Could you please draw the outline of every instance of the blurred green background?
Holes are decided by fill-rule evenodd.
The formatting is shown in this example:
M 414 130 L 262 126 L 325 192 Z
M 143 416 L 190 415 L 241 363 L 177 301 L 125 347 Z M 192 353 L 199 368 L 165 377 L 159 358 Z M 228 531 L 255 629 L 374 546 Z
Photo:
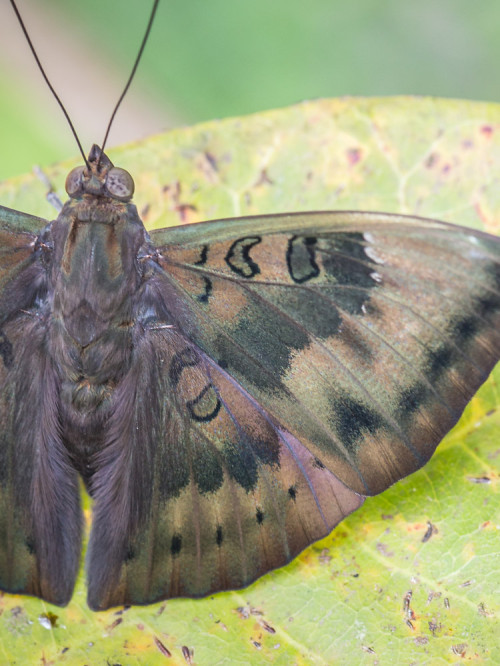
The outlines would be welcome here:
M 111 145 L 134 140 L 179 125 L 288 105 L 306 99 L 347 95 L 376 95 L 417 94 L 499 101 L 500 7 L 499 0 L 418 0 L 356 0 L 308 0 L 162 0 L 152 35 L 131 93 L 122 107 L 110 139 Z M 121 92 L 142 37 L 151 3 L 143 0 L 17 0 L 46 70 L 68 109 L 86 150 L 92 142 L 100 142 L 114 102 Z M 43 165 L 75 155 L 77 150 L 63 118 L 36 69 L 25 42 L 14 21 L 9 3 L 4 0 L 0 9 L 1 40 L 0 49 L 0 179 L 30 170 L 34 164 Z

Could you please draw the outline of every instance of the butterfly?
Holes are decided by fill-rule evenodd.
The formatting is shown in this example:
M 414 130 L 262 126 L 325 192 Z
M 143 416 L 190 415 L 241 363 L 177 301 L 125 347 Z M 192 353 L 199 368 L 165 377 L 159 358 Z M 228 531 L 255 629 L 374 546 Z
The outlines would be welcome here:
M 133 179 L 94 145 L 84 165 L 71 171 L 66 181 L 67 203 L 52 223 L 0 206 L 0 589 L 34 595 L 60 606 L 70 601 L 79 564 L 82 539 L 80 478 L 95 501 L 87 559 L 88 605 L 95 611 L 123 604 L 143 604 L 178 596 L 202 596 L 221 590 L 243 587 L 268 571 L 286 563 L 375 494 L 424 465 L 500 357 L 500 239 L 482 232 L 422 218 L 367 212 L 310 212 L 219 220 L 147 233 L 132 202 Z
M 89 606 L 96 611 L 120 604 L 143 604 L 174 596 L 202 596 L 219 590 L 242 587 L 269 570 L 285 564 L 310 543 L 322 537 L 364 500 L 424 465 L 500 357 L 500 239 L 482 232 L 415 217 L 361 212 L 300 213 L 221 220 L 146 232 L 132 202 L 133 180 L 94 145 L 86 167 L 77 167 L 66 179 L 69 199 L 57 219 L 50 223 L 1 207 L 0 418 L 0 588 L 30 594 L 62 606 L 70 600 L 79 563 L 82 526 L 78 480 L 80 475 L 95 501 L 87 564 Z

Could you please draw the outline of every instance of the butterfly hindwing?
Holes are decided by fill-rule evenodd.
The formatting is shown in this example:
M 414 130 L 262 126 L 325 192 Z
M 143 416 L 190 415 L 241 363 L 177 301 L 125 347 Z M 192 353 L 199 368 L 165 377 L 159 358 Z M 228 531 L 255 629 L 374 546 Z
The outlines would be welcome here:
M 443 223 L 393 215 L 341 212 L 282 215 L 223 221 L 152 233 L 164 272 L 164 290 L 178 327 L 223 368 L 277 421 L 350 488 L 364 495 L 376 493 L 425 464 L 446 432 L 455 424 L 464 408 L 500 356 L 500 241 L 494 237 Z
M 0 421 L 2 425 L 0 438 L 0 589 L 37 595 L 56 604 L 66 604 L 71 597 L 79 561 L 81 544 L 81 520 L 77 474 L 71 468 L 59 434 L 58 421 L 58 404 L 59 382 L 55 368 L 47 353 L 44 314 L 32 306 L 44 292 L 44 273 L 40 251 L 35 248 L 37 238 L 30 229 L 42 226 L 44 221 L 0 207 L 0 250 L 2 294 L 0 300 Z
M 313 541 L 329 533 L 339 521 L 362 503 L 362 498 L 343 486 L 299 441 L 278 426 L 249 394 L 175 328 L 149 330 L 138 344 L 136 361 L 124 383 L 118 390 L 109 434 L 110 444 L 103 455 L 95 483 L 95 507 L 88 562 L 89 604 L 94 610 L 125 603 L 146 603 L 172 596 L 200 596 L 223 589 L 242 587 L 270 569 L 283 565 Z

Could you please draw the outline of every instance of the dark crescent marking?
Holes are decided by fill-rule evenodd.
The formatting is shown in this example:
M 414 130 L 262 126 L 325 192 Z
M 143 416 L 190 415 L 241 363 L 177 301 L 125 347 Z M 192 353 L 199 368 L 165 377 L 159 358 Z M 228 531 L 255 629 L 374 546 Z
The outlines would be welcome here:
M 204 244 L 202 248 L 200 254 L 200 259 L 193 264 L 196 266 L 201 266 L 206 264 L 207 260 L 208 249 L 208 245 Z
M 169 377 L 174 387 L 179 383 L 182 372 L 185 368 L 197 366 L 199 362 L 199 357 L 195 350 L 191 347 L 187 347 L 174 355 L 171 361 L 169 371 Z
M 295 235 L 289 240 L 286 255 L 287 266 L 290 276 L 294 282 L 300 284 L 310 280 L 319 275 L 320 271 L 315 259 L 315 251 L 314 246 L 317 242 L 317 239 L 313 237 L 300 237 Z M 295 275 L 295 271 L 293 265 L 294 253 L 296 253 L 299 263 L 302 259 L 299 254 L 299 249 L 297 246 L 301 244 L 300 249 L 305 249 L 307 253 L 307 258 L 310 268 L 310 272 L 300 277 Z M 295 245 L 294 245 L 298 238 L 299 242 Z
M 205 276 L 203 277 L 205 289 L 205 293 L 197 296 L 197 300 L 204 303 L 207 303 L 210 295 L 211 295 L 212 291 L 212 284 L 211 279 Z
M 186 402 L 186 405 L 191 416 L 195 421 L 200 422 L 209 422 L 215 418 L 218 414 L 220 410 L 221 406 L 221 402 L 218 396 L 216 405 L 213 410 L 209 414 L 202 416 L 197 415 L 194 411 L 194 409 L 196 406 L 203 398 L 209 389 L 213 388 L 212 384 L 208 383 L 204 388 L 198 396 L 192 400 Z
M 234 241 L 226 254 L 225 261 L 232 271 L 245 278 L 251 278 L 260 273 L 260 268 L 251 258 L 249 254 L 250 250 L 262 240 L 260 236 L 249 236 Z M 243 268 L 232 261 L 235 257 L 237 261 L 239 258 L 236 253 L 237 251 L 241 252 L 241 258 L 243 262 Z M 245 270 L 248 269 L 249 273 Z

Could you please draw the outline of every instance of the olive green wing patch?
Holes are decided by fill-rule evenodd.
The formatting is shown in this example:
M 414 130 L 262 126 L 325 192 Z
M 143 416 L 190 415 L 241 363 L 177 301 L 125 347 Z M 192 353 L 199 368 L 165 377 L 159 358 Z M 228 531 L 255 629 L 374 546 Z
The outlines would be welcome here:
M 292 435 L 280 427 L 259 404 L 228 374 L 173 328 L 153 328 L 140 341 L 133 367 L 124 385 L 118 386 L 110 424 L 110 444 L 100 458 L 94 486 L 95 504 L 88 560 L 89 606 L 97 611 L 118 604 L 140 604 L 175 596 L 200 596 L 220 590 L 243 587 L 271 569 L 285 564 L 313 541 L 329 533 L 338 522 L 361 505 L 363 499 L 348 489 Z
M 456 423 L 465 406 L 500 357 L 500 240 L 493 236 L 439 222 L 394 215 L 337 212 L 267 216 L 205 223 L 151 233 L 164 271 L 164 294 L 175 325 L 244 389 L 268 415 L 352 490 L 365 495 L 375 494 L 425 464 L 444 435 Z

